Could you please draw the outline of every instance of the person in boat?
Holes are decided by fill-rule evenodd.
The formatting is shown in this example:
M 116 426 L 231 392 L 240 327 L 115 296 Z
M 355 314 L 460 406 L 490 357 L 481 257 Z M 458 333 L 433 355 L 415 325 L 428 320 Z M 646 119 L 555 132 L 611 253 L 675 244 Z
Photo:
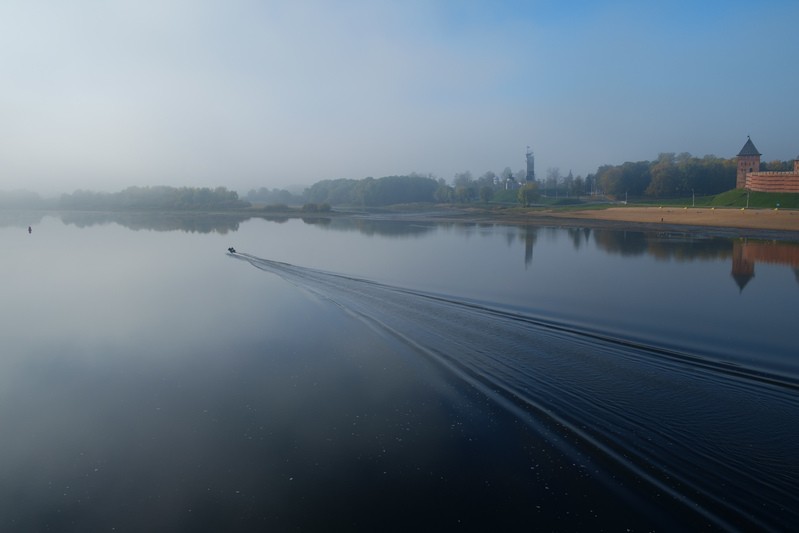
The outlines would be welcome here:
M 28 231 L 30 235 L 32 233 L 32 229 L 31 226 L 28 226 Z

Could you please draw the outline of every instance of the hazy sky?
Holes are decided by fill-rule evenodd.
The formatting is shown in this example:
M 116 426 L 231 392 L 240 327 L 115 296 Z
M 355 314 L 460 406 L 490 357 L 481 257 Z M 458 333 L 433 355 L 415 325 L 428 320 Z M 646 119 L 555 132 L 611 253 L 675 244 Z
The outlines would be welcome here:
M 799 4 L 796 0 L 474 1 L 397 0 L 393 1 L 143 0 L 3 0 L 0 4 L 0 190 L 24 188 L 44 193 L 89 189 L 115 191 L 130 185 L 225 186 L 242 192 L 255 187 L 307 186 L 321 179 L 377 177 L 414 171 L 452 180 L 454 173 L 523 168 L 526 145 L 533 147 L 539 176 L 552 166 L 584 176 L 602 164 L 655 159 L 660 151 L 733 157 L 750 135 L 766 160 L 795 158 L 799 152 Z

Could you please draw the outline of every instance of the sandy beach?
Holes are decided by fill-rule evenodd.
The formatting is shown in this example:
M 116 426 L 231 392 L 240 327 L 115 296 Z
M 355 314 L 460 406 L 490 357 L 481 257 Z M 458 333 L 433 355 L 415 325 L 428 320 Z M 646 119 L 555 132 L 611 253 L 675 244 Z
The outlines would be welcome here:
M 551 212 L 550 216 L 558 218 L 571 218 L 616 221 L 650 224 L 679 225 L 768 230 L 787 231 L 799 231 L 799 212 L 791 210 L 755 209 L 729 209 L 661 207 L 615 207 L 601 210 L 594 210 L 559 212 Z

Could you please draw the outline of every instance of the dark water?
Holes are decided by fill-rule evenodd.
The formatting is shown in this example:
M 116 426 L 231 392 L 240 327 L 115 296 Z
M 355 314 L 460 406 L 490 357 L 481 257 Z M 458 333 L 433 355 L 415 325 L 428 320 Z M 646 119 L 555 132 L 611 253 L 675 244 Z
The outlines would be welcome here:
M 554 530 L 791 530 L 799 520 L 799 367 L 795 338 L 799 248 L 796 244 L 603 231 L 483 225 L 445 225 L 395 221 L 263 221 L 38 217 L 29 236 L 26 215 L 6 218 L 0 232 L 7 249 L 0 271 L 4 281 L 0 389 L 0 530 L 187 530 Z

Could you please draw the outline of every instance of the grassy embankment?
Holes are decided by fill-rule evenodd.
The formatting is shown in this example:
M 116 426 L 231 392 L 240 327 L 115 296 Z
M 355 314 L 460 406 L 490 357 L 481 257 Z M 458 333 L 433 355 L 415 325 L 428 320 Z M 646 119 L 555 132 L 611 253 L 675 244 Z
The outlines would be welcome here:
M 693 199 L 689 197 L 670 199 L 646 200 L 637 200 L 629 205 L 646 206 L 654 206 L 691 207 L 695 203 L 695 207 L 732 207 L 739 208 L 748 206 L 753 209 L 772 209 L 776 208 L 799 209 L 799 194 L 793 193 L 776 193 L 750 192 L 740 189 L 735 189 L 712 196 L 697 196 Z M 747 204 L 747 193 L 749 197 Z

